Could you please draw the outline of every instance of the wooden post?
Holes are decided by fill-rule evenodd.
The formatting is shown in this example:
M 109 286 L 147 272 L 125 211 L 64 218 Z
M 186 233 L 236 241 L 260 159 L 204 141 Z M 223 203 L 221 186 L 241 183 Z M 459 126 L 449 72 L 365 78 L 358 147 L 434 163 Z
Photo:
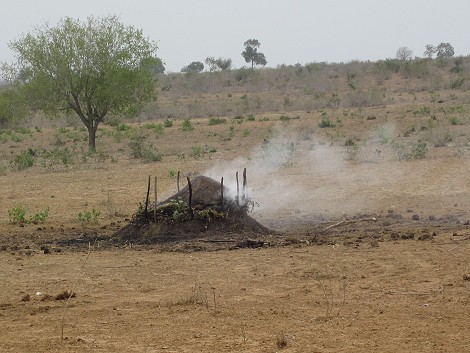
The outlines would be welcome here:
M 243 204 L 245 204 L 247 199 L 247 181 L 246 172 L 246 168 L 244 168 L 243 173 Z
M 157 178 L 155 175 L 154 180 L 154 221 L 156 224 L 157 220 Z
M 178 171 L 177 174 L 177 190 L 179 193 L 180 189 L 180 171 Z
M 189 197 L 188 202 L 189 210 L 191 218 L 192 220 L 194 215 L 193 216 L 192 203 L 192 187 L 191 182 L 189 177 L 187 177 L 188 187 L 189 193 Z
M 150 190 L 151 178 L 150 174 L 148 177 L 148 185 L 146 197 L 145 208 L 145 218 L 148 219 L 148 206 Z
M 239 185 L 238 170 L 236 173 L 236 178 L 237 192 L 237 196 L 236 200 L 237 202 L 237 206 L 239 206 Z
M 221 205 L 223 211 L 224 209 L 224 179 L 222 176 L 221 181 Z

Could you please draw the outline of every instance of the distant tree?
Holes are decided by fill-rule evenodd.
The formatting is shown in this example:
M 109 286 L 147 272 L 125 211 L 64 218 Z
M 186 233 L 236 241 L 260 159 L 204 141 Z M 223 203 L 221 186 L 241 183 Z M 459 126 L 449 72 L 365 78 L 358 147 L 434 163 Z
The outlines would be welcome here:
M 151 64 L 151 69 L 153 73 L 158 74 L 163 74 L 165 71 L 166 70 L 165 65 L 161 59 L 156 57 L 153 64 Z
M 181 71 L 181 72 L 188 73 L 198 73 L 203 71 L 204 69 L 204 64 L 201 62 L 197 61 L 193 61 L 188 65 L 182 68 Z
M 224 59 L 220 57 L 217 60 L 213 57 L 207 57 L 205 60 L 206 65 L 208 65 L 211 72 L 220 70 L 224 71 L 225 70 L 229 70 L 231 67 L 232 63 L 232 59 Z
M 436 55 L 438 59 L 443 59 L 451 57 L 455 54 L 454 49 L 450 43 L 440 43 L 436 48 Z
M 433 57 L 437 50 L 436 51 L 436 47 L 431 44 L 427 44 L 425 48 L 424 56 L 430 59 L 431 58 Z
M 99 125 L 110 115 L 129 114 L 136 114 L 143 104 L 155 98 L 155 80 L 150 68 L 155 62 L 156 45 L 144 37 L 141 31 L 131 26 L 124 26 L 114 15 L 103 18 L 88 17 L 85 22 L 69 18 L 62 19 L 56 27 L 45 26 L 36 28 L 34 34 L 27 34 L 20 39 L 10 43 L 10 48 L 16 52 L 18 60 L 16 65 L 2 65 L 2 73 L 18 83 L 27 95 L 28 101 L 33 103 L 33 108 L 49 114 L 57 114 L 64 111 L 74 111 L 88 130 L 88 145 L 91 150 L 96 150 L 96 132 Z
M 454 49 L 450 43 L 440 43 L 437 47 L 434 46 L 430 44 L 426 45 L 426 49 L 423 55 L 427 57 L 428 58 L 432 58 L 435 54 L 438 59 L 443 59 L 451 57 L 455 54 Z
M 409 60 L 413 59 L 412 58 L 413 53 L 412 50 L 405 46 L 399 48 L 396 53 L 396 58 L 403 61 Z
M 27 113 L 27 107 L 25 103 L 25 98 L 21 91 L 12 87 L 8 87 L 0 87 L 0 127 L 5 127 L 9 125 L 15 125 L 25 117 Z
M 241 54 L 244 58 L 247 63 L 251 62 L 251 66 L 253 69 L 254 65 L 260 65 L 265 66 L 267 63 L 267 61 L 264 54 L 260 52 L 258 52 L 258 48 L 260 47 L 261 43 L 256 39 L 250 39 L 244 42 L 245 49 Z

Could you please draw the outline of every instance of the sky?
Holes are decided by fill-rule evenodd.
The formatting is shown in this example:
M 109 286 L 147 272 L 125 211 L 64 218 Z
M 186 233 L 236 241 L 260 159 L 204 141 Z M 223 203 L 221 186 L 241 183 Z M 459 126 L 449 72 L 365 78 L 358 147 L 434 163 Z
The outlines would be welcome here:
M 3 5 L 0 17 L 0 62 L 14 62 L 14 54 L 7 44 L 27 33 L 34 32 L 34 28 L 45 24 L 54 25 L 65 16 L 83 20 L 92 15 L 96 17 L 115 15 L 126 25 L 131 25 L 143 31 L 144 35 L 156 42 L 159 48 L 157 55 L 166 64 L 167 72 L 179 72 L 182 67 L 194 61 L 204 61 L 208 56 L 231 58 L 235 69 L 247 65 L 241 55 L 243 44 L 247 39 L 257 39 L 261 44 L 259 51 L 265 54 L 269 67 L 317 62 L 348 62 L 353 60 L 370 61 L 395 57 L 398 48 L 404 46 L 410 48 L 415 56 L 423 56 L 426 44 L 450 43 L 454 47 L 456 55 L 470 55 L 470 0 L 286 0 L 282 1 L 270 0 L 113 0 L 19 0 Z

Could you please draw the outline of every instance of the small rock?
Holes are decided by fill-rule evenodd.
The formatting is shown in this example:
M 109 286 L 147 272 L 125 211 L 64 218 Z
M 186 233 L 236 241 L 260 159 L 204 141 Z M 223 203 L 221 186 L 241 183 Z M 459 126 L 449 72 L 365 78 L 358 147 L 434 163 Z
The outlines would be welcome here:
M 31 299 L 29 294 L 27 294 L 25 295 L 21 298 L 22 303 L 23 302 L 31 301 L 29 300 Z
M 470 225 L 470 220 L 468 220 L 463 224 L 466 225 Z
M 371 247 L 379 247 L 379 244 L 377 240 L 375 240 L 370 243 Z
M 422 234 L 424 235 L 420 235 L 418 238 L 418 240 L 422 240 L 421 241 L 430 239 L 433 237 L 429 234 Z
M 412 217 L 412 219 L 416 221 L 420 220 L 420 216 L 417 214 L 413 214 Z
M 466 281 L 470 281 L 470 275 L 468 274 L 464 274 L 463 276 L 463 280 Z
M 428 217 L 429 221 L 435 221 L 438 219 L 434 216 L 432 215 Z
M 43 250 L 44 254 L 50 254 L 50 249 L 46 247 L 45 246 Z
M 399 234 L 396 232 L 392 232 L 390 236 L 391 238 L 391 239 L 395 240 L 399 239 Z

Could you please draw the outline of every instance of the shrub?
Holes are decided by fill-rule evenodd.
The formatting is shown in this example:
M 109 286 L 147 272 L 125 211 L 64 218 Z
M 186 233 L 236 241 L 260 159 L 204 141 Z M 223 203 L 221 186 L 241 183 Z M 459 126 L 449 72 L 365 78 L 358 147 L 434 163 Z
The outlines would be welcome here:
M 10 223 L 15 224 L 21 224 L 26 223 L 26 210 L 24 207 L 20 206 L 16 206 L 8 210 L 8 214 L 10 219 Z
M 94 208 L 90 211 L 79 212 L 77 216 L 77 220 L 82 223 L 95 223 L 95 224 L 99 222 L 99 218 L 101 214 L 102 213 Z
M 116 131 L 130 131 L 132 129 L 130 125 L 119 123 L 121 124 L 116 125 L 115 128 Z
M 36 211 L 33 215 L 28 218 L 26 216 L 26 208 L 21 206 L 17 206 L 8 210 L 9 217 L 12 224 L 35 223 L 33 224 L 43 223 L 47 220 L 49 213 L 49 208 L 47 208 L 43 211 Z
M 184 119 L 182 123 L 182 130 L 185 131 L 191 131 L 195 128 L 192 125 L 191 121 L 188 117 L 187 119 Z
M 397 154 L 398 160 L 417 160 L 426 158 L 428 150 L 427 143 L 420 140 L 415 144 L 410 145 L 412 146 L 406 147 L 400 144 L 395 144 L 393 147 Z
M 211 125 L 215 125 L 224 124 L 226 123 L 226 119 L 218 118 L 218 117 L 216 118 L 212 117 L 214 118 L 210 118 L 208 124 Z
M 131 136 L 130 140 L 129 145 L 131 149 L 131 154 L 133 158 L 137 159 L 141 159 L 145 162 L 154 162 L 162 160 L 162 154 L 158 153 L 155 147 L 151 144 L 145 144 L 145 139 L 146 141 L 147 136 L 142 130 L 138 130 Z
M 167 118 L 164 122 L 164 127 L 167 128 L 172 127 L 173 125 L 173 124 L 172 120 L 168 119 Z
M 143 126 L 147 129 L 150 129 L 154 131 L 155 133 L 159 134 L 163 134 L 164 132 L 164 128 L 162 124 L 148 123 L 150 124 L 146 124 Z
M 334 125 L 328 117 L 324 116 L 323 117 L 321 121 L 318 125 L 319 128 L 329 128 L 334 127 Z
M 19 170 L 23 170 L 29 168 L 33 166 L 35 162 L 35 151 L 30 148 L 30 149 L 24 151 L 17 155 L 13 161 L 14 166 Z
M 191 156 L 197 159 L 202 157 L 204 154 L 204 148 L 200 146 L 192 146 L 191 149 Z

